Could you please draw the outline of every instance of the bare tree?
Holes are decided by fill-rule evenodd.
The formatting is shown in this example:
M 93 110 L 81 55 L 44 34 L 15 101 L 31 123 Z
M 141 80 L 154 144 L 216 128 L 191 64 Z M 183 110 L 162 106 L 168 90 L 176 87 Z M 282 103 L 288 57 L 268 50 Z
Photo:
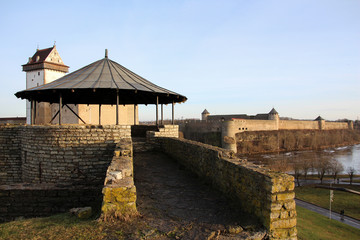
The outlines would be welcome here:
M 329 168 L 330 172 L 332 175 L 334 179 L 334 184 L 339 173 L 343 171 L 344 169 L 342 164 L 336 159 L 332 158 L 329 162 Z
M 301 175 L 302 169 L 302 165 L 301 160 L 297 157 L 295 157 L 293 161 L 293 166 L 294 176 L 297 182 L 297 185 L 300 186 L 300 182 L 299 179 Z
M 352 185 L 353 178 L 356 171 L 355 168 L 351 167 L 349 167 L 347 171 L 348 174 L 350 179 L 350 185 Z
M 323 179 L 325 175 L 325 173 L 329 171 L 329 166 L 330 158 L 327 156 L 321 156 L 316 158 L 315 169 L 317 170 L 319 179 L 320 179 L 321 184 L 323 183 Z
M 305 180 L 306 180 L 308 172 L 312 169 L 312 164 L 313 160 L 309 158 L 304 158 L 301 162 L 301 169 L 303 173 Z

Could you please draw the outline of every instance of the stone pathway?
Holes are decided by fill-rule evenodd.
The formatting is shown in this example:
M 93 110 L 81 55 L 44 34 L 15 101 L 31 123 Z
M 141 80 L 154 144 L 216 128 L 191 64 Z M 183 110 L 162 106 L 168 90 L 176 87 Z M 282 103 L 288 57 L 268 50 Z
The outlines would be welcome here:
M 264 239 L 265 231 L 259 227 L 255 220 L 231 207 L 222 194 L 214 190 L 208 185 L 164 154 L 155 152 L 135 152 L 134 157 L 134 165 L 135 183 L 137 190 L 137 207 L 139 212 L 146 220 L 149 225 L 149 231 L 144 234 L 144 239 Z

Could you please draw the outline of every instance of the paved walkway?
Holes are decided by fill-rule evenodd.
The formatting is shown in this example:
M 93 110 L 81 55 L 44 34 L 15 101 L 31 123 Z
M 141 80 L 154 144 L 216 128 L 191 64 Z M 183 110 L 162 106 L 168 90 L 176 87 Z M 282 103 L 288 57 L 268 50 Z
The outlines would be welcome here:
M 139 153 L 135 152 L 134 157 L 134 171 L 135 183 L 137 190 L 137 207 L 141 215 L 146 218 L 146 222 L 154 229 L 162 233 L 172 233 L 182 239 L 246 239 L 251 236 L 261 240 L 265 234 L 264 230 L 259 227 L 255 220 L 248 215 L 241 212 L 234 208 L 231 208 L 226 198 L 220 193 L 213 189 L 194 175 L 186 170 L 169 157 L 161 153 L 151 152 Z M 246 229 L 243 232 L 234 234 L 242 228 Z M 161 239 L 151 236 L 150 239 Z M 171 239 L 179 239 L 175 237 Z
M 315 212 L 327 217 L 329 217 L 330 213 L 330 211 L 329 210 L 315 205 L 298 199 L 296 199 L 296 203 L 297 205 Z M 341 220 L 340 214 L 336 213 L 337 212 L 332 212 L 331 215 L 332 219 L 338 221 L 342 222 L 356 228 L 360 229 L 360 221 L 352 218 L 350 217 L 344 216 L 344 220 Z

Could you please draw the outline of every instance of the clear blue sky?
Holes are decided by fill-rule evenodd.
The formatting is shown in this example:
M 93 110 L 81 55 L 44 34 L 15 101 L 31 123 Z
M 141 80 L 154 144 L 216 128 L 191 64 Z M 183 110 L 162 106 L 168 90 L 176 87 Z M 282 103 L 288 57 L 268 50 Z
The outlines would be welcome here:
M 73 71 L 104 57 L 104 49 L 109 48 L 109 58 L 119 63 L 156 84 L 189 97 L 185 104 L 176 105 L 176 118 L 198 118 L 205 108 L 212 114 L 248 113 L 252 114 L 269 112 L 273 106 L 283 116 L 305 119 L 314 119 L 319 115 L 328 120 L 346 118 L 355 120 L 360 117 L 360 0 L 273 0 L 249 0 L 157 1 L 76 1 L 67 1 L 1 1 L 0 6 L 0 64 L 1 68 L 0 117 L 25 116 L 25 101 L 16 98 L 13 93 L 25 89 L 25 74 L 21 68 L 34 53 L 38 44 L 40 48 L 51 47 L 55 41 L 59 52 L 65 64 Z M 140 120 L 150 120 L 155 118 L 154 106 L 140 107 Z M 170 118 L 170 106 L 165 108 L 165 118 Z

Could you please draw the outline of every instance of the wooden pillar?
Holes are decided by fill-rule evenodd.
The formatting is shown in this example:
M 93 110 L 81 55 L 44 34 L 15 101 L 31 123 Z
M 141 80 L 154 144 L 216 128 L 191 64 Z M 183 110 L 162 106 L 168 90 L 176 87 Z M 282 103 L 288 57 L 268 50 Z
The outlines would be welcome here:
M 61 125 L 61 119 L 62 113 L 61 115 L 62 111 L 62 95 L 60 92 L 59 97 L 59 125 Z
M 174 102 L 172 102 L 172 125 L 174 125 Z
M 159 100 L 157 95 L 156 98 L 156 126 L 159 126 L 158 111 L 158 104 Z
M 101 104 L 99 104 L 99 125 L 101 125 Z
M 163 104 L 161 104 L 161 125 L 163 125 Z
M 116 125 L 119 125 L 119 92 L 117 89 L 116 107 Z
M 137 104 L 134 104 L 134 125 L 137 125 Z
M 31 111 L 30 116 L 31 114 L 30 119 L 30 124 L 33 125 L 34 125 L 34 100 L 31 100 L 31 105 L 30 103 Z
M 36 124 L 36 120 L 37 106 L 37 101 L 34 101 L 34 119 L 33 117 L 34 121 L 34 126 Z

